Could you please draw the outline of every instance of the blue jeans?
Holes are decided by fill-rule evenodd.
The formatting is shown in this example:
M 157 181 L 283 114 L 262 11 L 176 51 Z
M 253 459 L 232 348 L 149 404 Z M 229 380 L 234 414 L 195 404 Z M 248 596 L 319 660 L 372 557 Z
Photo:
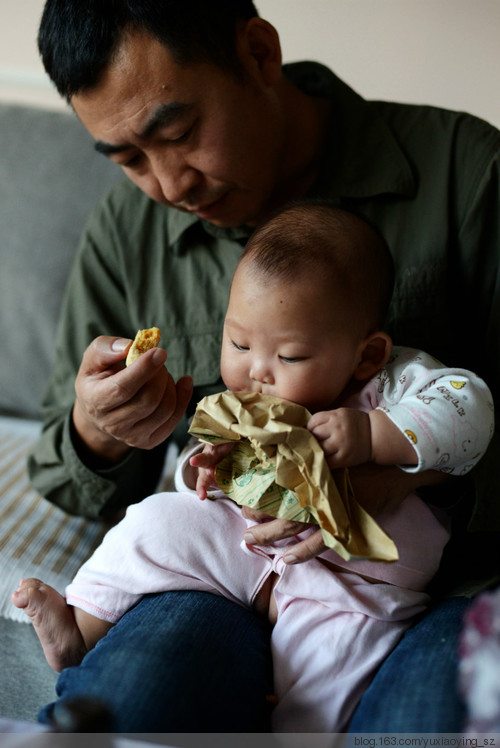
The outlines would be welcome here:
M 80 695 L 91 696 L 108 704 L 114 719 L 113 731 L 129 733 L 224 732 L 268 732 L 272 689 L 271 657 L 269 646 L 270 629 L 266 622 L 249 611 L 221 597 L 201 592 L 169 592 L 146 597 L 124 616 L 85 658 L 80 666 L 66 669 L 58 678 L 57 691 L 60 701 Z M 443 602 L 410 630 L 379 670 L 356 711 L 350 728 L 350 732 L 460 732 L 463 724 L 463 708 L 456 689 L 456 645 L 463 613 L 469 601 L 464 598 L 453 598 Z M 50 704 L 41 711 L 39 718 L 44 724 L 49 721 L 54 705 Z
M 457 656 L 458 640 L 464 613 L 471 601 L 463 597 L 447 598 L 439 604 L 409 630 L 396 648 L 383 663 L 363 697 L 350 724 L 349 731 L 358 733 L 369 732 L 394 733 L 399 732 L 460 733 L 464 729 L 465 711 L 457 686 Z
M 269 696 L 272 692 L 272 675 L 269 624 L 245 608 L 221 597 L 202 592 L 189 591 L 161 593 L 145 597 L 119 621 L 85 658 L 79 666 L 65 669 L 58 678 L 56 690 L 60 700 L 71 700 L 79 696 L 89 696 L 106 704 L 111 712 L 113 732 L 138 733 L 221 732 L 269 732 L 270 706 Z M 55 704 L 49 704 L 39 713 L 39 721 L 48 725 Z

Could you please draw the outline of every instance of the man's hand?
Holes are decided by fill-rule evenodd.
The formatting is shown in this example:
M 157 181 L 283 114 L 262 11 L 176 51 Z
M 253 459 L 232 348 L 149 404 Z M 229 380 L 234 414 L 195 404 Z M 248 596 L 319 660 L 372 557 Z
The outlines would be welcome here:
M 104 464 L 117 462 L 133 447 L 149 450 L 161 443 L 172 433 L 188 405 L 192 392 L 192 382 L 190 377 L 181 377 L 176 385 L 164 365 L 167 355 L 163 349 L 155 348 L 145 353 L 126 369 L 123 363 L 132 340 L 102 336 L 95 339 L 85 351 L 75 383 L 76 399 L 73 411 L 73 421 L 76 432 L 89 458 Z
M 380 466 L 373 463 L 368 463 L 348 470 L 356 500 L 376 519 L 377 515 L 395 508 L 410 493 L 420 487 L 428 485 L 438 485 L 453 479 L 443 473 L 431 470 L 419 473 L 407 473 L 396 467 L 390 466 Z M 247 544 L 271 544 L 279 540 L 292 537 L 311 527 L 312 525 L 277 519 L 243 506 L 242 515 L 259 523 L 246 531 L 244 538 Z M 304 562 L 320 554 L 326 549 L 321 532 L 318 528 L 305 539 L 288 547 L 283 559 L 285 563 L 291 564 Z
M 195 469 L 196 473 L 195 478 L 195 487 L 198 495 L 201 500 L 205 500 L 210 490 L 219 490 L 215 480 L 215 469 L 217 465 L 234 447 L 234 442 L 229 442 L 218 445 L 214 445 L 206 444 L 201 452 L 192 456 L 189 461 L 190 466 Z
M 246 531 L 244 537 L 245 542 L 249 545 L 270 545 L 279 540 L 290 538 L 306 530 L 316 526 L 306 523 L 294 522 L 287 520 L 277 519 L 243 505 L 241 511 L 243 516 L 248 519 L 254 520 L 259 523 Z M 289 565 L 306 561 L 318 555 L 326 549 L 321 531 L 317 529 L 305 539 L 289 547 L 283 557 L 283 561 Z

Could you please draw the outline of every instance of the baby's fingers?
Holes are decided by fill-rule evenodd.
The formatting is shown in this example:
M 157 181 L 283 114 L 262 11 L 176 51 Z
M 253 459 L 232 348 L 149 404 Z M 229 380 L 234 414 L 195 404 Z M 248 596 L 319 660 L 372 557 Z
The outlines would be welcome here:
M 202 469 L 209 468 L 213 467 L 216 463 L 215 456 L 215 447 L 211 445 L 205 445 L 202 451 L 195 454 L 189 459 L 189 463 L 194 467 Z
M 331 415 L 331 411 L 319 411 L 311 416 L 307 424 L 307 429 L 312 432 L 325 427 L 329 420 Z
M 215 445 L 205 445 L 202 452 L 197 453 L 190 458 L 189 462 L 193 467 L 202 468 L 212 468 L 218 464 L 231 450 L 234 446 L 234 443 L 230 442 L 225 444 Z
M 210 490 L 216 490 L 217 488 L 216 483 L 215 485 L 214 469 L 203 469 L 199 470 L 198 476 L 196 484 L 196 490 L 198 497 L 202 500 L 206 499 Z

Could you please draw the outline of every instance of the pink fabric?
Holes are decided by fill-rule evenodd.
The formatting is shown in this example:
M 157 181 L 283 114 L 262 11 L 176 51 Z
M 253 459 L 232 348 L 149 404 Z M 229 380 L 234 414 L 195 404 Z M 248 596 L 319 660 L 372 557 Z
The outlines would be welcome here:
M 243 533 L 253 523 L 242 518 L 239 507 L 227 499 L 201 502 L 194 494 L 161 493 L 130 507 L 124 520 L 107 534 L 103 542 L 66 590 L 67 601 L 104 620 L 115 622 L 146 593 L 184 589 L 201 590 L 221 595 L 250 608 L 263 582 L 273 570 L 280 576 L 274 591 L 278 609 L 278 620 L 272 632 L 275 685 L 278 701 L 273 717 L 275 731 L 338 732 L 344 728 L 372 674 L 395 645 L 416 614 L 426 607 L 428 600 L 426 593 L 383 583 L 369 583 L 355 573 L 332 570 L 331 564 L 338 560 L 331 550 L 304 564 L 286 566 L 281 559 L 288 541 L 275 546 L 250 548 L 242 541 Z M 439 554 L 435 551 L 434 556 L 437 565 Z

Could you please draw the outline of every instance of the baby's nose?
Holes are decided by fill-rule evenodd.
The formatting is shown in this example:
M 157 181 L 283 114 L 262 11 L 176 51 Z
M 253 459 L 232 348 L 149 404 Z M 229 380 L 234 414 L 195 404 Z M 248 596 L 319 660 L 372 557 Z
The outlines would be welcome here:
M 274 384 L 274 379 L 273 374 L 271 368 L 263 361 L 255 361 L 251 368 L 250 375 L 251 379 L 257 382 L 268 384 Z

